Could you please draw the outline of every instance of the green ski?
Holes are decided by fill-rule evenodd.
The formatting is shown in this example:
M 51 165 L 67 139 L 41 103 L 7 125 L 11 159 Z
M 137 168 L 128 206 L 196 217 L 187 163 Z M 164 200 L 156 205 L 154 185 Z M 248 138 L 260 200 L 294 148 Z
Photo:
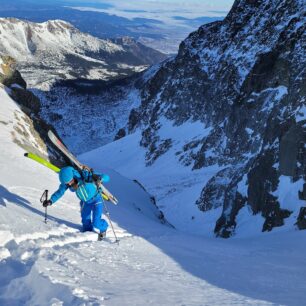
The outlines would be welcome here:
M 60 170 L 61 169 L 57 167 L 48 161 L 40 157 L 39 156 L 32 153 L 25 153 L 24 156 L 29 158 L 37 162 L 54 171 L 58 173 Z

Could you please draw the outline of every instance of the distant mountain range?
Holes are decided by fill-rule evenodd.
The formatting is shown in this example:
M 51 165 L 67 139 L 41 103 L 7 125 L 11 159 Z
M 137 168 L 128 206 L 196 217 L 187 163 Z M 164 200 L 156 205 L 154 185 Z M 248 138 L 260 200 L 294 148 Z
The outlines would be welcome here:
M 0 54 L 5 55 L 9 55 L 15 58 L 19 69 L 31 87 L 46 86 L 53 83 L 57 79 L 83 78 L 90 79 L 102 79 L 107 80 L 130 75 L 166 58 L 166 55 L 145 46 L 137 42 L 130 38 L 122 38 L 115 41 L 103 40 L 81 32 L 69 23 L 61 20 L 54 20 L 41 23 L 37 23 L 11 18 L 0 18 Z
M 174 16 L 174 19 L 182 21 L 182 26 L 168 26 L 157 20 L 142 18 L 136 18 L 130 19 L 108 14 L 103 12 L 80 10 L 70 8 L 69 6 L 77 6 L 92 7 L 93 9 L 106 8 L 106 4 L 94 2 L 95 3 L 76 1 L 69 1 L 61 0 L 47 1 L 17 0 L 13 1 L 7 0 L 1 0 L 0 13 L 0 17 L 13 17 L 35 22 L 44 22 L 57 19 L 63 20 L 70 23 L 81 31 L 92 35 L 102 39 L 115 38 L 119 38 L 123 36 L 129 36 L 142 43 L 163 53 L 172 54 L 176 53 L 180 42 L 187 37 L 190 32 L 196 29 L 202 24 L 224 19 L 221 17 L 203 17 L 192 19 L 187 19 L 180 16 Z

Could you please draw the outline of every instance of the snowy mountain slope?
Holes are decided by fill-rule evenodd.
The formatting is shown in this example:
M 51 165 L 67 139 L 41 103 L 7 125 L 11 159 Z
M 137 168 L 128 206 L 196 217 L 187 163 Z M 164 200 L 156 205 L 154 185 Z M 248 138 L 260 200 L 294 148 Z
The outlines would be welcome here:
M 36 89 L 31 90 L 41 100 L 41 108 L 40 115 L 47 123 L 57 126 L 57 131 L 63 140 L 75 154 L 81 154 L 99 147 L 111 142 L 118 137 L 122 137 L 119 130 L 128 124 L 131 110 L 140 106 L 141 100 L 140 94 L 142 85 L 161 67 L 162 63 L 153 66 L 143 72 L 133 76 L 113 81 L 79 79 L 60 81 L 56 83 L 47 91 Z M 75 130 L 79 134 L 75 137 Z
M 59 82 L 51 87 L 49 91 L 32 90 L 40 99 L 42 107 L 40 114 L 47 122 L 56 126 L 59 134 L 72 151 L 76 154 L 80 154 L 98 147 L 113 141 L 119 129 L 127 124 L 131 109 L 139 106 L 140 102 L 139 91 L 135 85 L 135 78 L 131 76 L 131 79 L 116 81 L 117 85 L 112 82 L 94 81 L 83 79 L 72 80 Z M 121 86 L 123 82 L 126 86 Z M 75 130 L 78 131 L 76 136 Z
M 182 42 L 177 56 L 164 62 L 154 73 L 142 78 L 142 85 L 139 91 L 141 102 L 139 107 L 131 111 L 125 131 L 129 138 L 110 145 L 118 160 L 106 157 L 109 164 L 124 175 L 129 175 L 129 171 L 157 198 L 157 204 L 174 224 L 181 223 L 180 210 L 190 212 L 186 218 L 190 220 L 198 207 L 203 212 L 201 233 L 207 229 L 205 219 L 215 218 L 214 233 L 226 238 L 236 233 L 248 235 L 248 227 L 254 230 L 253 221 L 258 232 L 271 230 L 285 225 L 284 230 L 293 229 L 306 198 L 300 198 L 299 191 L 306 193 L 305 176 L 306 155 L 305 78 L 305 1 L 257 1 L 237 0 L 227 17 L 221 22 L 215 22 L 201 27 Z M 138 159 L 131 152 L 142 153 Z M 130 170 L 137 168 L 140 161 L 141 171 Z M 182 168 L 182 177 L 176 173 Z M 306 216 L 301 215 L 305 225 Z M 134 146 L 128 146 L 130 140 Z M 131 156 L 127 161 L 125 156 Z
M 177 228 L 185 232 L 192 234 L 196 233 L 208 237 L 213 237 L 216 221 L 222 212 L 222 207 L 217 207 L 203 212 L 199 210 L 197 206 L 192 204 L 196 202 L 199 193 L 201 193 L 203 184 L 208 183 L 214 175 L 226 168 L 223 166 L 214 165 L 197 170 L 190 174 L 190 170 L 179 163 L 174 151 L 190 138 L 192 134 L 194 139 L 199 130 L 200 123 L 189 123 L 177 128 L 167 129 L 170 134 L 172 133 L 172 139 L 174 144 L 171 148 L 168 153 L 162 156 L 150 167 L 145 167 L 146 153 L 144 148 L 138 147 L 141 140 L 141 134 L 137 132 L 100 148 L 96 149 L 81 156 L 81 160 L 86 164 L 100 155 L 103 159 L 103 162 L 123 175 L 137 180 L 143 184 L 148 192 L 154 196 L 159 209 L 163 212 L 167 220 Z M 303 189 L 303 180 L 292 183 L 288 177 L 282 176 L 280 183 L 280 187 L 275 193 L 279 198 L 281 205 L 293 211 L 290 217 L 286 219 L 285 226 L 273 230 L 280 232 L 289 232 L 297 230 L 295 224 L 299 213 L 300 207 L 304 206 L 304 202 L 298 198 L 298 191 Z M 235 233 L 236 237 L 252 237 L 260 234 L 265 220 L 260 214 L 255 217 L 250 208 L 244 207 L 237 216 L 237 227 Z M 242 182 L 239 186 L 241 192 L 246 192 L 246 186 Z M 226 184 L 228 180 L 224 177 L 222 182 Z
M 192 234 L 196 233 L 204 236 L 212 237 L 216 219 L 221 211 L 219 210 L 204 215 L 196 206 L 192 206 L 189 204 L 196 200 L 196 194 L 200 192 L 203 182 L 208 181 L 219 169 L 217 166 L 205 171 L 199 171 L 194 175 L 190 177 L 189 170 L 182 166 L 177 165 L 177 160 L 165 157 L 158 160 L 154 166 L 148 168 L 144 166 L 145 160 L 145 150 L 139 147 L 139 142 L 141 138 L 140 133 L 135 133 L 100 148 L 87 153 L 81 156 L 81 160 L 86 164 L 95 159 L 95 156 L 101 156 L 106 164 L 120 173 L 132 179 L 136 179 L 142 183 L 150 194 L 154 195 L 159 207 L 167 217 L 167 220 L 178 229 Z
M 80 227 L 79 206 L 72 194 L 68 194 L 53 207 L 48 208 L 48 223 L 44 223 L 44 212 L 39 202 L 42 191 L 46 189 L 55 190 L 58 185 L 58 179 L 56 174 L 36 163 L 23 157 L 24 150 L 12 141 L 11 133 L 18 122 L 26 127 L 24 123 L 15 117 L 16 113 L 22 115 L 20 108 L 11 100 L 4 89 L 0 87 L 0 139 L 1 143 L 0 158 L 0 256 L 0 305 L 7 305 L 158 305 L 221 305 L 271 305 L 275 304 L 300 305 L 304 301 L 305 283 L 305 235 L 301 232 L 293 232 L 283 235 L 271 234 L 251 240 L 235 239 L 228 241 L 189 235 L 161 224 L 156 217 L 156 212 L 147 193 L 135 183 L 102 165 L 108 165 L 104 155 L 83 156 L 84 160 L 88 159 L 89 165 L 110 174 L 111 180 L 109 187 L 118 197 L 121 203 L 117 206 L 109 205 L 116 232 L 121 239 L 120 245 L 96 241 L 96 234 L 79 232 Z M 112 239 L 112 232 L 108 231 L 108 236 Z
M 210 249 L 216 220 L 219 216 L 222 210 L 219 208 L 202 213 L 196 207 L 190 205 L 195 199 L 197 192 L 200 192 L 202 184 L 208 181 L 220 168 L 214 166 L 199 170 L 191 176 L 187 168 L 178 164 L 176 158 L 170 159 L 166 154 L 162 156 L 150 167 L 145 167 L 145 150 L 138 145 L 142 135 L 137 132 L 110 144 L 81 156 L 81 160 L 85 163 L 92 163 L 93 167 L 97 165 L 94 161 L 97 156 L 103 158 L 103 162 L 131 179 L 136 178 L 144 184 L 149 192 L 155 196 L 158 204 L 171 224 L 175 225 L 176 229 L 188 234 L 188 242 L 195 235 L 207 236 L 200 242 L 204 246 L 205 250 Z M 245 207 L 238 215 L 237 219 L 236 238 L 232 240 L 235 246 L 246 243 L 249 247 L 252 241 L 261 244 L 273 245 L 272 240 L 284 237 L 284 241 L 280 242 L 281 248 L 278 252 L 283 255 L 284 250 L 290 250 L 297 256 L 297 252 L 287 245 L 287 239 L 289 235 L 294 243 L 300 243 L 304 236 L 303 232 L 299 233 L 294 229 L 299 207 L 290 207 L 296 210 L 286 222 L 286 226 L 275 229 L 270 233 L 260 237 L 261 229 L 265 219 L 259 215 L 253 216 L 251 211 Z M 271 266 L 265 266 L 261 260 L 256 263 L 256 256 L 251 250 L 248 254 L 250 261 L 245 267 L 242 249 L 238 251 L 235 255 L 223 245 L 219 252 L 217 261 L 212 266 L 217 267 L 217 271 L 221 271 L 227 282 L 228 273 L 232 273 L 228 269 L 231 264 L 234 270 L 244 269 L 244 275 L 239 276 L 242 285 L 245 281 L 249 284 L 245 277 L 250 269 L 249 264 L 264 272 L 265 286 L 269 283 L 270 290 L 274 291 L 273 286 L 266 278 L 271 271 Z M 189 128 L 185 125 L 175 129 L 175 133 L 170 129 L 166 129 L 172 136 L 176 145 L 180 145 L 185 139 L 185 135 L 196 137 L 198 129 L 197 124 L 190 124 Z M 300 181 L 295 189 L 282 185 L 282 204 L 301 202 L 297 198 L 297 189 L 302 187 Z M 251 272 L 253 280 L 257 287 L 262 285 L 261 281 Z M 206 254 L 198 259 L 202 262 L 207 262 Z M 293 300 L 277 303 L 294 304 Z M 305 287 L 304 280 L 300 285 L 300 289 Z M 301 259 L 300 265 L 304 265 L 305 261 Z M 289 182 L 283 181 L 285 185 Z M 176 139 L 172 135 L 177 135 Z M 214 280 L 217 275 L 213 275 Z M 261 257 L 263 253 L 259 252 Z M 232 260 L 228 259 L 232 256 Z
M 162 54 L 131 40 L 124 40 L 125 43 L 114 43 L 108 40 L 103 40 L 81 32 L 69 23 L 61 20 L 52 20 L 41 23 L 35 23 L 12 18 L 0 18 L 0 54 L 9 55 L 13 57 L 17 60 L 19 69 L 26 78 L 30 87 L 48 88 L 48 84 L 52 83 L 55 79 L 77 78 L 98 79 L 108 79 L 131 74 L 137 71 L 142 70 L 147 66 L 160 61 L 166 57 Z

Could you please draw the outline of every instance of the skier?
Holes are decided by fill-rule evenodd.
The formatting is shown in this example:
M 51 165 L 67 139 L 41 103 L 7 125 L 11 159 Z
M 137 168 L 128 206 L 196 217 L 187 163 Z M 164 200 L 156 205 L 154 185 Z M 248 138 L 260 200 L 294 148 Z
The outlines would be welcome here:
M 80 202 L 81 208 L 81 214 L 83 229 L 85 231 L 93 231 L 98 233 L 98 240 L 102 240 L 106 236 L 106 232 L 108 225 L 107 221 L 101 218 L 103 210 L 103 199 L 100 190 L 95 181 L 97 179 L 104 183 L 108 182 L 110 179 L 108 175 L 104 174 L 93 173 L 85 166 L 81 172 L 81 173 L 72 167 L 68 166 L 61 169 L 59 173 L 59 179 L 61 183 L 58 190 L 52 194 L 51 199 L 43 201 L 43 206 L 46 207 L 53 204 L 63 196 L 67 189 L 73 192 L 76 192 L 77 197 L 82 201 Z

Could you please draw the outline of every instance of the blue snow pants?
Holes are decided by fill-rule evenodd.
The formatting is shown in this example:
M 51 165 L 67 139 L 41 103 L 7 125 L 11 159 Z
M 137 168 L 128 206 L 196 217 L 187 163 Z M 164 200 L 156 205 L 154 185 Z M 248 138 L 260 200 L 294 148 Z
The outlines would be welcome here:
M 81 204 L 81 214 L 83 229 L 85 231 L 93 231 L 99 233 L 106 231 L 108 227 L 108 224 L 106 220 L 102 219 L 101 218 L 103 211 L 103 199 L 102 199 L 100 194 L 97 195 L 97 196 L 90 200 L 85 202 L 81 201 L 80 206 Z

